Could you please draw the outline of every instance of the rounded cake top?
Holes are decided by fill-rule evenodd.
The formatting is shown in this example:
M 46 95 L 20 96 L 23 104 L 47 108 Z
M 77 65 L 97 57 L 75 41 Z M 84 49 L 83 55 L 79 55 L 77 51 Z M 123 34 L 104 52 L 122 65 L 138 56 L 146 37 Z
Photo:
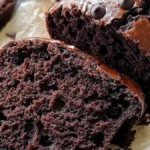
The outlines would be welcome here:
M 71 9 L 75 7 L 77 7 L 82 13 L 91 18 L 97 23 L 102 23 L 106 25 L 111 23 L 114 19 L 120 19 L 122 18 L 124 14 L 126 14 L 129 10 L 142 7 L 144 3 L 145 3 L 149 0 L 132 0 L 128 2 L 128 0 L 127 1 L 121 0 L 84 0 L 73 0 L 75 1 L 69 0 L 61 0 L 57 2 L 49 9 L 50 13 L 52 13 L 56 11 L 59 7 L 61 7 L 65 10 L 66 9 Z M 95 12 L 95 8 L 93 11 L 93 7 L 103 7 L 101 13 L 102 11 L 101 15 L 99 12 L 101 11 L 97 11 L 98 9 Z M 98 13 L 100 17 L 95 17 L 97 18 L 93 17 L 97 15 Z M 94 11 L 95 13 L 92 12 Z

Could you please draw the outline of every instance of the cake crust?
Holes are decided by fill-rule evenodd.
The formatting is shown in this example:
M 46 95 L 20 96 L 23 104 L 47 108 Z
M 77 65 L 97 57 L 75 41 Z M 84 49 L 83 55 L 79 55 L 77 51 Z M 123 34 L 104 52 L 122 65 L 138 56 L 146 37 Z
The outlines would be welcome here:
M 131 10 L 125 10 L 120 7 L 118 2 L 117 1 L 117 0 L 83 0 L 73 0 L 75 1 L 67 0 L 59 0 L 59 1 L 54 3 L 51 8 L 50 8 L 48 13 L 52 13 L 51 14 L 55 13 L 58 9 L 62 8 L 62 11 L 64 8 L 64 10 L 68 9 L 69 10 L 74 9 L 76 6 L 78 11 L 79 10 L 80 10 L 82 14 L 83 14 L 90 19 L 92 19 L 93 22 L 97 24 L 102 24 L 107 25 L 111 24 L 113 20 L 120 19 L 122 19 L 124 15 L 125 15 Z M 91 11 L 93 4 L 101 4 L 106 8 L 106 12 L 105 16 L 101 19 L 100 20 L 96 20 L 92 17 L 91 12 Z M 145 2 L 147 2 L 150 0 L 135 0 L 135 3 L 133 8 L 131 9 L 139 9 L 138 11 L 142 11 L 140 9 L 142 8 Z

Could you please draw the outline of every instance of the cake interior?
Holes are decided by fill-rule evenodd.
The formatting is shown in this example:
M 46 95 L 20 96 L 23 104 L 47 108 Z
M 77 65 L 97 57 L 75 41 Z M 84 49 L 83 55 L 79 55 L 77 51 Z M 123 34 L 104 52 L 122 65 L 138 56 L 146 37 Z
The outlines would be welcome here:
M 138 45 L 139 44 L 127 39 L 120 35 L 120 30 L 124 31 L 132 28 L 131 22 L 136 20 L 141 17 L 145 17 L 149 19 L 149 15 L 150 11 L 149 6 L 149 2 L 145 7 L 144 11 L 143 11 L 138 14 L 135 10 L 131 12 L 125 16 L 120 20 L 115 20 L 110 24 L 104 26 L 101 24 L 96 24 L 89 18 L 83 14 L 81 12 L 76 6 L 71 9 L 64 9 L 60 6 L 54 13 L 47 15 L 47 25 L 50 35 L 55 39 L 63 40 L 67 43 L 74 45 L 83 51 L 98 57 L 102 60 L 102 62 L 106 64 L 110 67 L 128 76 L 132 80 L 138 83 L 147 96 L 147 102 L 150 107 L 150 100 L 149 102 L 150 92 L 149 94 L 150 88 L 150 58 L 146 57 L 146 51 L 142 50 Z
M 125 121 L 136 120 L 138 119 L 141 113 L 141 105 L 137 97 L 125 86 L 114 80 L 102 71 L 98 70 L 99 63 L 85 56 L 78 54 L 59 44 L 41 41 L 39 40 L 25 40 L 21 41 L 15 41 L 8 44 L 3 50 L 0 56 L 0 128 L 0 147 L 3 147 L 22 150 L 31 149 L 47 150 L 52 149 L 94 150 L 98 150 L 100 148 L 106 148 L 118 130 Z

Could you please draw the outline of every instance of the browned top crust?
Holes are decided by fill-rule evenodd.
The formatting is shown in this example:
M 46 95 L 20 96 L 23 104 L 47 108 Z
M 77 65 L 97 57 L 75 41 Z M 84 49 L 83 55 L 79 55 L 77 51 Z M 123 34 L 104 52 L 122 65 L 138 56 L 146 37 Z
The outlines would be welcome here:
M 52 15 L 58 8 L 62 7 L 63 10 L 67 9 L 71 10 L 72 8 L 76 7 L 85 15 L 92 19 L 97 24 L 102 24 L 106 25 L 111 23 L 114 19 L 120 19 L 131 10 L 125 10 L 120 7 L 117 0 L 72 0 L 61 0 L 59 1 L 54 3 L 52 7 L 51 7 L 49 11 Z M 105 16 L 101 19 L 99 20 L 95 20 L 91 15 L 91 9 L 94 3 L 95 4 L 98 3 L 102 5 L 106 8 L 106 12 Z M 144 4 L 148 2 L 150 0 L 135 0 L 135 3 L 132 9 L 140 9 L 137 11 L 141 11 Z

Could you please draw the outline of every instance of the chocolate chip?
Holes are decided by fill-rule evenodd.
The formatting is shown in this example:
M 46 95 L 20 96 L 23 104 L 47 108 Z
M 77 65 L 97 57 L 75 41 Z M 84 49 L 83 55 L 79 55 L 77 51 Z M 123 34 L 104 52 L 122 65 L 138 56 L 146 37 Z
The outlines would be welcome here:
M 106 11 L 105 7 L 99 4 L 94 4 L 91 10 L 91 14 L 93 18 L 97 20 L 98 19 L 99 19 L 103 18 L 106 13 Z
M 14 32 L 10 33 L 6 33 L 6 36 L 10 37 L 11 39 L 15 39 L 16 37 L 16 33 Z
M 130 10 L 134 5 L 135 4 L 135 0 L 118 0 L 119 4 L 121 7 L 122 8 L 126 10 Z

